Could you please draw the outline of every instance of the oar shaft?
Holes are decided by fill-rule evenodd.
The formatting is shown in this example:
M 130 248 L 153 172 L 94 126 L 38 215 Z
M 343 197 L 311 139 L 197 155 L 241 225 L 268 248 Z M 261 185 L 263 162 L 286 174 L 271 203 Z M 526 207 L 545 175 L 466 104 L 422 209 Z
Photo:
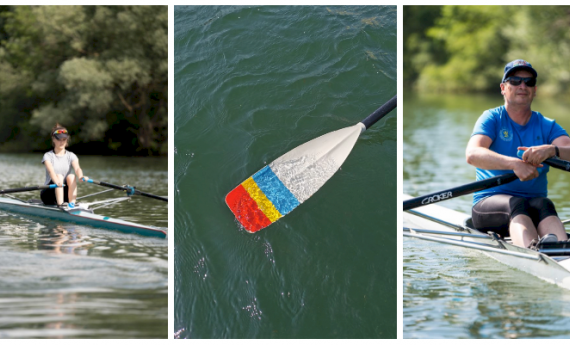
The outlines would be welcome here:
M 566 171 L 570 171 L 570 162 L 568 161 L 557 158 L 550 158 L 542 162 L 554 168 L 560 169 Z
M 89 180 L 85 180 L 85 182 L 93 183 L 94 184 L 119 190 L 126 191 L 130 193 L 143 196 L 152 198 L 163 201 L 168 202 L 167 198 L 155 195 L 137 190 L 133 187 L 129 186 L 121 186 L 109 183 L 102 181 L 98 181 L 91 179 L 87 179 Z
M 0 194 L 4 194 L 22 192 L 39 190 L 48 189 L 52 189 L 57 188 L 57 184 L 52 184 L 50 185 L 34 186 L 30 187 L 26 187 L 16 188 L 10 189 L 0 190 Z
M 491 178 L 475 182 L 449 189 L 429 194 L 404 201 L 403 206 L 404 211 L 417 207 L 435 203 L 479 191 L 512 182 L 518 178 L 514 173 L 509 173 L 507 174 L 501 175 Z
M 397 105 L 397 95 L 394 96 L 394 97 L 384 104 L 371 114 L 362 121 L 360 122 L 365 125 L 366 129 L 367 129 L 382 118 L 393 110 Z
M 140 191 L 136 190 L 135 189 L 135 194 L 152 198 L 163 201 L 168 202 L 168 199 L 165 197 L 163 197 L 155 195 Z
M 551 157 L 553 158 L 546 159 L 543 163 L 555 168 L 566 171 L 570 171 L 570 162 L 568 161 L 557 158 Z M 517 150 L 517 156 L 522 159 L 522 157 L 525 151 L 521 150 Z

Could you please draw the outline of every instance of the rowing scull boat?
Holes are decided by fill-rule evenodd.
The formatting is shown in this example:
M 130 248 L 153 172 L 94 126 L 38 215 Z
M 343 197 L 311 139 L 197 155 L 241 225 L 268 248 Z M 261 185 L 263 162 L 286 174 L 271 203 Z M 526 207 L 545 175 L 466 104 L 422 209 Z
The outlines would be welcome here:
M 143 225 L 123 220 L 95 214 L 89 207 L 94 204 L 80 204 L 76 207 L 72 209 L 66 207 L 62 208 L 58 208 L 55 206 L 47 206 L 37 202 L 28 202 L 7 198 L 0 198 L 0 209 L 6 211 L 15 213 L 40 217 L 83 225 L 87 225 L 93 227 L 119 231 L 127 233 L 134 233 L 147 236 L 166 237 L 166 231 L 160 228 Z
M 403 214 L 404 228 L 404 236 L 478 250 L 502 263 L 533 275 L 539 278 L 570 290 L 570 249 L 547 249 L 533 250 L 512 245 L 508 238 L 502 239 L 495 235 L 482 233 L 470 226 L 470 216 L 464 213 L 456 211 L 437 205 L 428 205 L 409 210 Z M 404 195 L 404 200 L 412 198 L 410 196 Z

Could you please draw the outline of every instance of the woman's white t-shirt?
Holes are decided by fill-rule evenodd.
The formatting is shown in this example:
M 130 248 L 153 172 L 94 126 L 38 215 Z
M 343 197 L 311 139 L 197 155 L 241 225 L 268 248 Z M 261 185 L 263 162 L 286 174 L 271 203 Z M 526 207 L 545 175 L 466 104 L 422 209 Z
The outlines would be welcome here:
M 49 161 L 52 165 L 54 169 L 55 173 L 63 176 L 65 181 L 66 177 L 71 173 L 72 165 L 72 161 L 78 160 L 77 156 L 73 153 L 66 150 L 65 154 L 61 156 L 57 156 L 53 150 L 44 154 L 42 161 L 43 165 L 45 161 Z M 51 181 L 51 177 L 46 166 L 46 180 L 44 184 L 47 185 Z

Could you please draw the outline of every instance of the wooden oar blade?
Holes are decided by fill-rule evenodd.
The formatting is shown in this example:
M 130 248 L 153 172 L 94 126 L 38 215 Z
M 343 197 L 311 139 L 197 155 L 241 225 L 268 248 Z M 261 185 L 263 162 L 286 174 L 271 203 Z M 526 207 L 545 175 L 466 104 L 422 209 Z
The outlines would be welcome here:
M 314 194 L 338 170 L 348 156 L 364 127 L 361 123 L 329 133 L 301 145 L 283 155 L 262 169 L 239 185 L 226 196 L 226 203 L 242 226 L 249 232 L 256 232 L 268 226 L 287 214 Z

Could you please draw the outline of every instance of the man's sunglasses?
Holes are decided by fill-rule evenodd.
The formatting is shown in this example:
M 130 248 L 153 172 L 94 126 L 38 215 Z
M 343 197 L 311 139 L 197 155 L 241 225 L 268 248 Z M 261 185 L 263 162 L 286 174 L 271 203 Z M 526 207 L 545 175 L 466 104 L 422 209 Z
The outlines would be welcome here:
M 536 85 L 536 81 L 537 81 L 535 77 L 526 77 L 526 78 L 515 76 L 511 76 L 513 77 L 508 77 L 505 81 L 510 83 L 511 85 L 516 86 L 520 85 L 522 81 L 523 82 L 529 87 L 533 87 Z

